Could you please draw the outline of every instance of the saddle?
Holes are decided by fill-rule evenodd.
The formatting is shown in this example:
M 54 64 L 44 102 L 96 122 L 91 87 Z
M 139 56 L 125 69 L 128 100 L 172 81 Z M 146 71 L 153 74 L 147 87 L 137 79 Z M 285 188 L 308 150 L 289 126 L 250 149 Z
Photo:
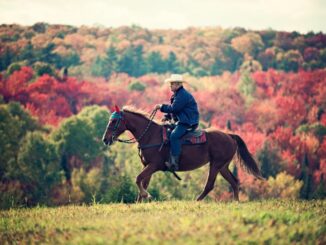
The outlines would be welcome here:
M 190 145 L 197 144 L 202 144 L 206 142 L 207 140 L 205 131 L 201 129 L 198 129 L 194 130 L 190 128 L 191 129 L 188 129 L 186 133 L 181 139 L 182 144 Z M 175 127 L 175 125 L 164 125 L 162 132 L 162 134 L 163 142 L 165 143 L 169 142 L 171 133 L 172 131 Z

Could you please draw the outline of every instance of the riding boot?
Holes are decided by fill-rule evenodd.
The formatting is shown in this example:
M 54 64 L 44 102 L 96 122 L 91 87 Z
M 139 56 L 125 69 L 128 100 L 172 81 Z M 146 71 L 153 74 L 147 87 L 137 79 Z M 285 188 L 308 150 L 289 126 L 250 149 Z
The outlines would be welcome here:
M 177 171 L 179 168 L 179 160 L 180 156 L 179 155 L 177 156 L 173 156 L 171 153 L 169 163 L 167 163 L 167 165 L 169 169 L 169 170 L 173 171 Z

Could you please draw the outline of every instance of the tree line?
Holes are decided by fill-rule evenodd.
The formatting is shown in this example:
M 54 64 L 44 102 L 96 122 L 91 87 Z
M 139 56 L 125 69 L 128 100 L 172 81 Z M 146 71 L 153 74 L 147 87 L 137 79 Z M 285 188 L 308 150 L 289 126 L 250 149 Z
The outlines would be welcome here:
M 242 28 L 225 29 L 217 28 L 193 28 L 177 31 L 149 30 L 135 26 L 120 28 L 104 28 L 84 27 L 80 29 L 62 25 L 49 25 L 45 23 L 39 23 L 25 28 L 18 25 L 4 25 L 0 27 L 1 32 L 0 41 L 2 45 L 0 52 L 0 70 L 5 71 L 11 64 L 32 65 L 36 62 L 40 62 L 50 65 L 57 69 L 73 67 L 72 74 L 84 76 L 88 75 L 108 77 L 114 72 L 124 72 L 133 77 L 137 77 L 150 73 L 188 73 L 196 77 L 219 75 L 226 71 L 233 72 L 249 66 L 252 71 L 274 69 L 287 71 L 310 70 L 320 69 L 326 67 L 326 36 L 322 33 L 313 33 L 301 34 L 297 32 L 278 32 L 273 30 L 255 31 L 248 31 Z

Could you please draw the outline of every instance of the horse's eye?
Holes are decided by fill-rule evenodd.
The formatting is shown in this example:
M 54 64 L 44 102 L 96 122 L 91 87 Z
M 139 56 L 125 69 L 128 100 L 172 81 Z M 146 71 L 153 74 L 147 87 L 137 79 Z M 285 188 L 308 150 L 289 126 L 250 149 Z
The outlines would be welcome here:
M 113 120 L 109 121 L 107 128 L 113 128 L 115 126 L 116 120 Z

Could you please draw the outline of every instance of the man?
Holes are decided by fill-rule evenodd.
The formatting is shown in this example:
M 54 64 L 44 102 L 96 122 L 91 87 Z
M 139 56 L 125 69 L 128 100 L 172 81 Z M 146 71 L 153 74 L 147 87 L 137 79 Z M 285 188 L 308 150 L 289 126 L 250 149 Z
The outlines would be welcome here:
M 176 128 L 172 131 L 170 138 L 170 162 L 166 164 L 171 170 L 175 171 L 179 169 L 179 160 L 181 152 L 181 137 L 186 133 L 188 129 L 196 129 L 198 125 L 199 121 L 199 114 L 197 104 L 194 98 L 183 86 L 184 79 L 183 79 L 182 75 L 176 74 L 172 74 L 170 78 L 166 79 L 165 82 L 170 83 L 170 87 L 173 94 L 171 98 L 171 105 L 164 104 L 160 104 L 156 105 L 155 109 L 160 109 L 161 112 L 168 113 L 168 117 L 171 113 L 173 117 L 177 122 Z

